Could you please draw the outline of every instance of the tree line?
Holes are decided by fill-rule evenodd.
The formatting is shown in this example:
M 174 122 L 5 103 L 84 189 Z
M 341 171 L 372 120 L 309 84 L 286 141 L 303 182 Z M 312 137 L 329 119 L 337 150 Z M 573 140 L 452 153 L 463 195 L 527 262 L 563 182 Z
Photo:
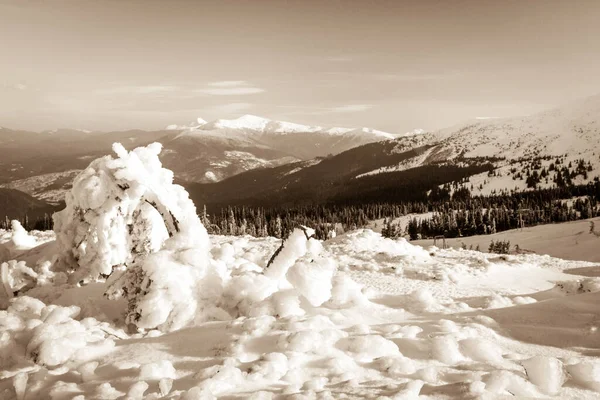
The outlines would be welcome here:
M 408 236 L 412 239 L 442 236 L 449 238 L 493 233 L 520 227 L 585 219 L 600 216 L 600 182 L 515 193 L 505 193 L 488 196 L 472 196 L 470 190 L 457 183 L 434 188 L 428 195 L 427 201 L 409 201 L 393 203 L 338 204 L 332 203 L 286 207 L 261 207 L 229 206 L 210 213 L 203 207 L 198 214 L 210 234 L 231 235 L 249 235 L 257 237 L 271 236 L 284 239 L 297 225 L 309 226 L 316 230 L 316 236 L 321 240 L 343 232 L 367 226 L 373 220 L 384 220 L 382 234 L 387 237 Z M 52 218 L 47 214 L 31 222 L 25 214 L 20 221 L 27 230 L 43 230 L 52 229 Z M 411 218 L 406 230 L 402 230 L 394 220 L 402 215 L 432 213 L 430 218 Z M 10 220 L 6 218 L 0 224 L 0 228 L 10 229 Z

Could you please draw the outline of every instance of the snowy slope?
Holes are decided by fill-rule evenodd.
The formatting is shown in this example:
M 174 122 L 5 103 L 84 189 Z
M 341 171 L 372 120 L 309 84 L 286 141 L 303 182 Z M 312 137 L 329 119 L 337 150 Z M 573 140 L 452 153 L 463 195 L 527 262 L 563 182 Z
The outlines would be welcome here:
M 527 189 L 525 180 L 512 179 L 517 174 L 508 172 L 513 168 L 519 171 L 526 169 L 534 160 L 538 160 L 547 169 L 559 156 L 565 164 L 574 163 L 581 159 L 592 164 L 593 172 L 584 179 L 578 179 L 577 183 L 589 182 L 600 175 L 600 94 L 561 107 L 536 114 L 522 117 L 477 119 L 434 132 L 419 132 L 416 142 L 410 142 L 411 135 L 397 139 L 399 149 L 404 149 L 425 144 L 433 146 L 428 152 L 393 166 L 382 167 L 360 175 L 366 176 L 389 172 L 401 171 L 423 165 L 441 162 L 460 162 L 466 159 L 491 158 L 498 170 L 498 176 L 490 177 L 485 174 L 473 177 L 465 186 L 471 188 L 471 184 L 476 194 L 489 194 L 503 190 L 516 190 L 521 191 Z M 553 187 L 552 174 L 548 182 L 541 182 L 539 187 Z
M 471 121 L 465 124 L 433 133 L 434 137 L 446 147 L 453 149 L 456 154 L 463 153 L 467 157 L 481 157 L 488 156 L 513 158 L 550 155 L 555 156 L 567 154 L 572 155 L 586 154 L 592 150 L 597 150 L 600 139 L 600 94 L 554 109 L 529 116 L 480 120 Z
M 506 231 L 490 235 L 484 235 L 459 238 L 452 238 L 446 239 L 447 246 L 458 249 L 464 244 L 468 246 L 479 247 L 485 251 L 493 240 L 510 241 L 512 248 L 517 245 L 522 249 L 541 255 L 547 255 L 568 260 L 583 260 L 600 263 L 599 239 L 590 233 L 590 221 L 595 221 L 596 226 L 600 226 L 600 217 L 588 220 L 575 221 L 557 224 L 551 224 Z M 413 243 L 423 246 L 429 246 L 433 244 L 433 240 L 418 240 Z

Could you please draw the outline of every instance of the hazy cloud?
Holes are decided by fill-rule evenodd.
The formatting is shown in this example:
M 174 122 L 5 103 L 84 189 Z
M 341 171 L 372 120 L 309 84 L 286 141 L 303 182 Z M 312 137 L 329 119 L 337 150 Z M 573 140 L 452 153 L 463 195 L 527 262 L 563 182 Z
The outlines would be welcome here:
M 111 88 L 101 89 L 94 92 L 97 94 L 145 94 L 162 93 L 171 92 L 179 90 L 178 86 L 168 85 L 150 85 L 134 86 L 129 85 L 125 86 L 119 86 Z
M 250 103 L 236 102 L 238 103 L 231 103 L 219 105 L 214 106 L 206 108 L 205 111 L 218 115 L 233 114 L 242 112 L 252 108 L 253 105 Z
M 206 88 L 195 90 L 196 93 L 200 93 L 210 95 L 225 96 L 248 95 L 261 93 L 266 91 L 262 88 L 259 88 L 244 80 L 227 80 L 225 81 L 217 81 L 208 83 Z
M 374 106 L 366 104 L 351 104 L 353 105 L 348 105 L 333 107 L 328 110 L 332 111 L 330 112 L 343 113 L 362 112 L 370 109 Z
M 0 88 L 11 90 L 17 90 L 24 91 L 28 89 L 28 87 L 26 84 L 22 83 L 19 83 L 15 84 L 0 84 Z
M 235 87 L 246 86 L 248 85 L 246 81 L 241 80 L 233 81 L 235 80 L 231 80 L 227 81 L 218 81 L 209 83 L 208 86 L 215 87 L 222 87 L 226 88 Z
M 212 95 L 224 96 L 245 95 L 255 94 L 264 92 L 265 90 L 261 88 L 251 87 L 241 87 L 237 88 L 223 88 L 205 89 L 201 89 L 197 92 Z
M 441 80 L 459 77 L 460 73 L 453 71 L 447 71 L 449 72 L 429 73 L 419 73 L 389 74 L 375 74 L 372 76 L 376 79 L 386 81 L 408 82 L 417 81 L 424 81 Z

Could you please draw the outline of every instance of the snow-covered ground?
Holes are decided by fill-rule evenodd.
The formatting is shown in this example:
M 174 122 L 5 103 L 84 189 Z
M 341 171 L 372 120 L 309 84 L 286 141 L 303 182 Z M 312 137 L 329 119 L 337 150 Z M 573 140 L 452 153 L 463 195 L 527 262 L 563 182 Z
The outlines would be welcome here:
M 582 260 L 600 263 L 600 238 L 590 234 L 590 221 L 595 222 L 596 227 L 600 227 L 600 218 L 575 221 L 557 224 L 550 224 L 511 230 L 506 231 L 491 235 L 480 235 L 460 238 L 446 239 L 447 247 L 459 248 L 464 244 L 475 249 L 478 245 L 482 251 L 486 251 L 492 240 L 497 241 L 510 241 L 512 250 L 516 244 L 523 250 L 528 250 L 540 255 L 548 255 L 568 260 Z M 433 240 L 427 240 L 418 240 L 411 243 L 422 246 L 433 246 Z
M 332 284 L 312 282 L 310 263 L 287 271 L 287 280 L 323 286 L 318 293 L 298 294 L 292 286 L 281 288 L 262 301 L 257 283 L 267 284 L 263 267 L 281 243 L 273 238 L 211 236 L 211 257 L 223 268 L 237 291 L 222 294 L 222 311 L 209 320 L 167 333 L 154 330 L 128 335 L 123 317 L 126 305 L 103 297 L 107 284 L 100 282 L 78 287 L 55 281 L 39 282 L 27 295 L 14 298 L 6 311 L 0 311 L 1 364 L 0 391 L 5 398 L 42 399 L 94 398 L 98 399 L 139 398 L 199 399 L 210 398 L 395 398 L 399 399 L 460 398 L 547 397 L 566 399 L 598 398 L 600 387 L 600 340 L 599 281 L 562 272 L 571 268 L 592 268 L 592 264 L 533 255 L 501 256 L 461 250 L 422 249 L 403 240 L 385 239 L 370 230 L 361 230 L 324 242 L 320 256 L 334 265 Z M 36 271 L 57 248 L 51 233 L 35 232 L 30 236 L 20 230 L 2 233 L 3 256 L 24 261 Z M 230 315 L 225 304 L 245 303 L 245 312 Z
M 525 398 L 594 399 L 600 396 L 600 279 L 586 276 L 599 265 L 581 261 L 568 261 L 537 255 L 502 256 L 473 251 L 416 247 L 403 239 L 386 239 L 371 230 L 357 230 L 324 242 L 314 239 L 310 228 L 298 227 L 283 244 L 275 238 L 208 236 L 183 188 L 172 184 L 173 174 L 160 166 L 158 144 L 128 152 L 122 146 L 114 145 L 116 156 L 96 160 L 76 178 L 64 211 L 55 214 L 55 232 L 27 232 L 14 220 L 11 231 L 0 231 L 0 398 L 13 399 L 322 399 L 476 399 Z

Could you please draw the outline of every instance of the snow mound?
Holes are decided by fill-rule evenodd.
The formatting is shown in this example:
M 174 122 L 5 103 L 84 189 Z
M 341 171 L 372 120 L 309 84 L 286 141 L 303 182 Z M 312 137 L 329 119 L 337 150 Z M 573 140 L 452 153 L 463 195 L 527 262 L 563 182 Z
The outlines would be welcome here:
M 271 315 L 286 317 L 297 315 L 304 315 L 307 307 L 301 303 L 306 302 L 313 307 L 318 307 L 332 298 L 332 282 L 336 269 L 336 263 L 324 254 L 321 242 L 313 238 L 314 231 L 309 228 L 303 227 L 295 229 L 274 254 L 263 270 L 256 271 L 250 270 L 245 273 L 234 276 L 224 285 L 224 294 L 226 306 L 233 314 L 254 316 Z M 222 259 L 231 257 L 231 249 L 224 245 L 217 254 Z
M 402 356 L 397 345 L 393 342 L 379 335 L 365 335 L 363 336 L 358 336 L 341 340 L 338 344 L 339 348 L 346 351 L 357 360 L 363 362 L 369 362 L 375 359 L 386 356 L 393 356 L 397 357 Z
M 328 243 L 328 251 L 337 258 L 343 261 L 346 266 L 351 266 L 355 268 L 371 270 L 379 270 L 388 265 L 400 271 L 405 267 L 412 267 L 418 265 L 431 264 L 432 258 L 428 251 L 419 246 L 415 246 L 402 238 L 395 240 L 387 238 L 383 238 L 380 234 L 368 229 L 360 229 L 332 239 Z
M 556 358 L 543 356 L 536 356 L 522 362 L 528 377 L 531 382 L 542 389 L 546 394 L 553 395 L 559 392 L 560 389 L 566 380 L 566 376 L 564 370 L 562 362 Z
M 17 250 L 25 250 L 33 248 L 37 245 L 37 241 L 35 237 L 29 235 L 27 231 L 26 231 L 18 220 L 11 221 L 12 233 L 11 243 L 13 248 Z

